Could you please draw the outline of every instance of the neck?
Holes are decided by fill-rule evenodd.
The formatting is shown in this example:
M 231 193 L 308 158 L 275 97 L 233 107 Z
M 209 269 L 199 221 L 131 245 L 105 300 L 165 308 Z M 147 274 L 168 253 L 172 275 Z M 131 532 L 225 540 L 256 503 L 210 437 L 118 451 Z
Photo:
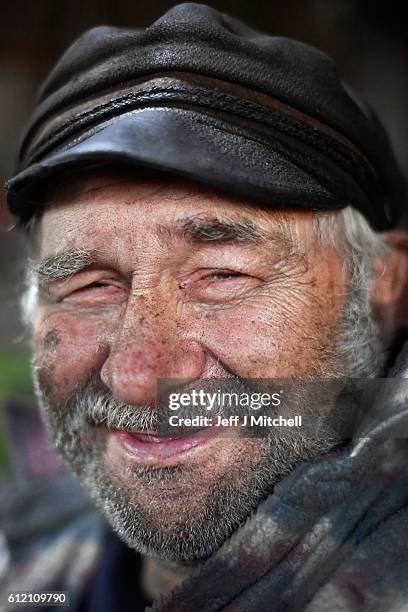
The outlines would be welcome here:
M 143 558 L 141 578 L 143 591 L 149 600 L 154 601 L 162 596 L 166 596 L 176 587 L 189 577 L 198 571 L 199 565 L 195 564 L 190 566 L 178 564 L 173 562 L 145 557 Z

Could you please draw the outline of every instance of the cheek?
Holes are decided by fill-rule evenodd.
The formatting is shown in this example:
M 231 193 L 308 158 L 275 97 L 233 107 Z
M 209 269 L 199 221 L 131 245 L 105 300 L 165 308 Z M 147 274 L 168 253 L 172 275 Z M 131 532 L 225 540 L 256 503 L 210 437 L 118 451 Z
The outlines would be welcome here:
M 231 370 L 242 377 L 265 378 L 295 376 L 300 377 L 307 374 L 318 360 L 324 360 L 323 347 L 328 346 L 333 339 L 340 311 L 340 305 L 337 301 L 329 306 L 326 296 L 312 290 L 303 295 L 289 296 L 282 293 L 269 295 L 235 307 L 205 313 L 201 318 L 202 331 L 201 336 L 208 349 Z
M 40 322 L 37 326 L 34 336 L 34 356 L 40 383 L 50 400 L 58 404 L 65 400 L 75 389 L 76 385 L 85 383 L 92 373 L 99 371 L 107 355 L 107 339 L 110 330 L 104 325 L 91 319 L 81 319 L 72 315 L 65 315 L 61 314 L 50 317 Z

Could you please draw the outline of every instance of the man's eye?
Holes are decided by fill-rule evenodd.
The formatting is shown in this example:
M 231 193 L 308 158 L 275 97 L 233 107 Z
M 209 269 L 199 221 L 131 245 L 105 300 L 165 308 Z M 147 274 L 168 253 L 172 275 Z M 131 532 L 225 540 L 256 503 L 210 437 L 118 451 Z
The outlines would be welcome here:
M 109 284 L 104 282 L 94 282 L 84 287 L 83 289 L 91 289 L 104 288 L 109 286 Z
M 221 303 L 230 302 L 242 297 L 257 285 L 259 281 L 255 278 L 244 273 L 230 270 L 209 270 L 198 272 L 179 284 L 179 288 L 184 290 L 185 299 L 207 303 Z
M 66 287 L 63 293 L 58 296 L 57 302 L 74 303 L 84 305 L 88 304 L 90 305 L 98 303 L 118 303 L 126 299 L 127 293 L 125 289 L 121 284 L 108 281 L 98 280 L 93 282 L 72 288 Z
M 89 291 L 100 289 L 107 289 L 113 287 L 109 283 L 100 281 L 96 281 L 96 282 L 91 283 L 78 288 L 72 291 L 71 295 L 80 294 Z M 115 289 L 115 287 L 112 288 Z
M 221 271 L 219 272 L 215 272 L 210 275 L 210 278 L 217 279 L 215 280 L 227 279 L 236 277 L 240 277 L 243 275 L 240 273 L 228 271 Z

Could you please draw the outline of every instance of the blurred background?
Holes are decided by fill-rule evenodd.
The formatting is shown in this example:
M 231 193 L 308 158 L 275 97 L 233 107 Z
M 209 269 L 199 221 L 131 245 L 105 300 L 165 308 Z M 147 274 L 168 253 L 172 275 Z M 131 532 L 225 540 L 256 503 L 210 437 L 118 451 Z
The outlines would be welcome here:
M 385 125 L 402 168 L 408 177 L 408 118 L 407 43 L 405 27 L 404 3 L 363 0 L 219 0 L 206 3 L 224 12 L 231 13 L 254 27 L 274 34 L 293 37 L 321 48 L 334 57 L 344 78 L 373 106 Z M 33 105 L 38 86 L 65 48 L 84 30 L 95 25 L 109 24 L 126 27 L 145 27 L 177 2 L 162 0 L 137 1 L 133 0 L 3 0 L 0 23 L 0 177 L 2 182 L 11 174 L 22 128 Z M 7 398 L 19 398 L 20 403 L 30 401 L 29 352 L 20 321 L 17 303 L 23 280 L 23 245 L 4 206 L 4 197 L 0 193 L 0 405 Z M 0 430 L 0 468 L 6 462 L 4 441 Z M 406 312 L 400 315 L 408 317 L 408 298 Z

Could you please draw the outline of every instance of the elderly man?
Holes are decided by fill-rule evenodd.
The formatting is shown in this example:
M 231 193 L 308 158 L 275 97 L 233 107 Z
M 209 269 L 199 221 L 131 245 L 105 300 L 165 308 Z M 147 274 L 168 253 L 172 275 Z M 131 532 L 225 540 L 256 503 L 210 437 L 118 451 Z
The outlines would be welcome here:
M 157 611 L 403 610 L 408 606 L 408 549 L 404 532 L 408 524 L 408 448 L 403 438 L 407 407 L 401 379 L 408 374 L 403 353 L 391 370 L 397 306 L 407 277 L 406 235 L 400 227 L 404 216 L 404 185 L 381 126 L 371 111 L 341 83 L 331 60 L 319 51 L 296 41 L 261 34 L 205 5 L 177 5 L 143 32 L 104 27 L 85 32 L 67 51 L 47 79 L 22 144 L 18 170 L 7 186 L 9 206 L 26 232 L 31 252 L 29 282 L 22 306 L 33 337 L 33 376 L 42 414 L 58 452 L 78 478 L 104 519 L 92 514 L 68 518 L 62 532 L 27 548 L 26 558 L 10 562 L 4 591 L 68 591 L 75 610 L 141 610 L 150 605 Z M 260 436 L 231 420 L 229 428 L 210 426 L 171 428 L 158 394 L 158 381 L 172 392 L 191 388 L 191 383 L 223 381 L 236 391 L 248 390 L 256 380 L 315 380 L 378 379 L 388 374 L 391 384 L 370 399 L 371 419 L 361 420 L 354 436 L 329 427 L 286 434 L 270 425 Z M 280 415 L 315 415 L 310 394 L 297 390 Z M 96 542 L 89 554 L 88 530 Z M 323 400 L 318 407 L 323 416 L 329 410 Z

